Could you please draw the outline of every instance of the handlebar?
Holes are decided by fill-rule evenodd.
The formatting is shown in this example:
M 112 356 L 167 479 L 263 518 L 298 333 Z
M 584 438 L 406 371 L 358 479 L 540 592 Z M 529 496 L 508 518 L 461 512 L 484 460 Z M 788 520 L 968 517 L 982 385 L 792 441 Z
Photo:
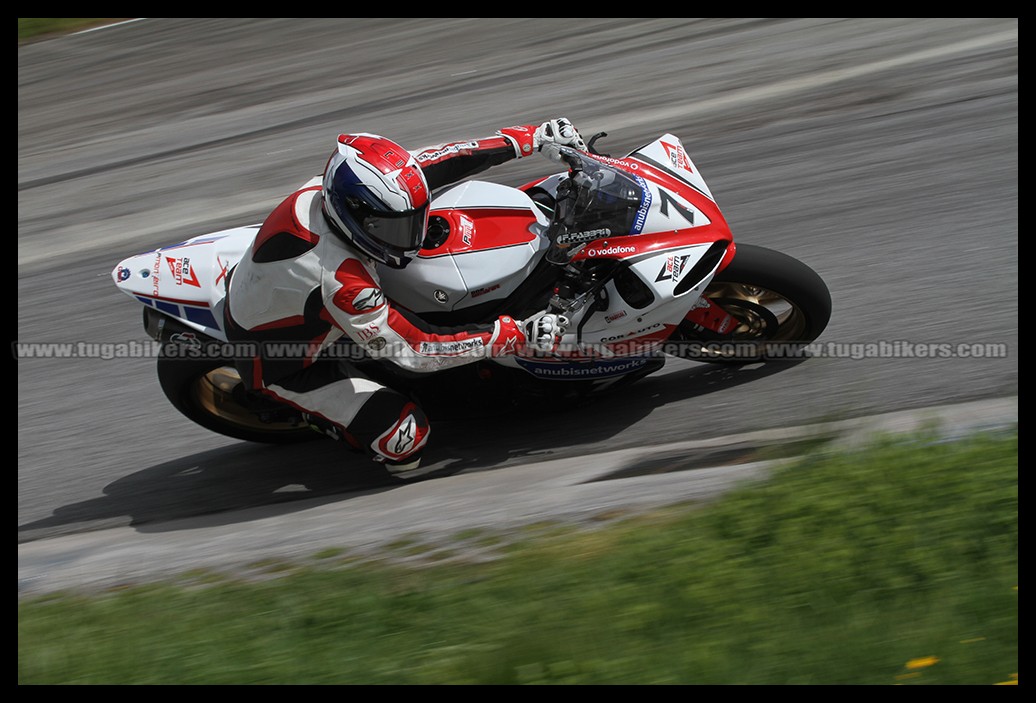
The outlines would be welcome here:
M 570 147 L 564 147 L 556 143 L 550 142 L 542 146 L 540 152 L 550 160 L 565 165 L 571 170 L 577 170 L 581 169 L 581 162 L 577 154 L 573 153 Z

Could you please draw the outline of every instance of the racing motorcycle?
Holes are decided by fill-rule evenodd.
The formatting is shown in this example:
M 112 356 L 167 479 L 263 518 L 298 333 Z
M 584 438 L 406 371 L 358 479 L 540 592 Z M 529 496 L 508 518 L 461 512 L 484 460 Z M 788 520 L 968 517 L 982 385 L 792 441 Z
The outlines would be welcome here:
M 826 284 L 811 267 L 783 253 L 757 245 L 737 244 L 710 190 L 678 137 L 669 132 L 620 158 L 601 153 L 594 147 L 602 132 L 588 140 L 587 151 L 547 144 L 542 152 L 557 166 L 555 172 L 517 187 L 477 180 L 461 181 L 434 194 L 423 246 L 404 271 L 378 267 L 385 297 L 436 325 L 452 326 L 491 321 L 504 314 L 520 318 L 546 309 L 567 316 L 570 324 L 556 352 L 494 357 L 435 373 L 412 374 L 345 339 L 324 353 L 337 353 L 381 382 L 429 404 L 445 395 L 455 407 L 459 392 L 469 399 L 485 393 L 512 400 L 523 397 L 579 398 L 640 379 L 661 369 L 669 357 L 680 357 L 707 363 L 743 363 L 785 358 L 823 333 L 831 315 L 831 298 Z M 255 224 L 206 234 L 126 258 L 111 271 L 116 286 L 143 306 L 143 328 L 158 344 L 157 373 L 162 392 L 177 410 L 197 424 L 227 436 L 257 442 L 286 443 L 318 438 L 302 413 L 243 387 L 232 360 L 239 351 L 228 343 L 222 326 L 226 276 L 251 244 L 261 225 Z

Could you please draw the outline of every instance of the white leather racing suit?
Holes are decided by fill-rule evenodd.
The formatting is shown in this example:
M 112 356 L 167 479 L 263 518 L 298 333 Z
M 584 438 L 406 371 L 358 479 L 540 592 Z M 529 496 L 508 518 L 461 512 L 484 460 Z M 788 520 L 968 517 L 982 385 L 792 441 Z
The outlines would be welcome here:
M 335 233 L 323 215 L 320 179 L 316 178 L 279 204 L 261 226 L 253 245 L 229 276 L 226 304 L 227 335 L 231 340 L 258 342 L 256 357 L 237 362 L 245 385 L 305 411 L 318 428 L 389 465 L 415 464 L 431 432 L 423 410 L 408 398 L 359 373 L 349 362 L 320 355 L 344 335 L 373 354 L 411 371 L 428 372 L 472 362 L 490 355 L 513 354 L 526 340 L 515 319 L 503 315 L 491 324 L 453 329 L 433 327 L 386 299 L 380 288 L 376 263 Z M 432 191 L 514 158 L 531 154 L 534 125 L 507 128 L 490 138 L 448 143 L 412 152 L 421 167 Z

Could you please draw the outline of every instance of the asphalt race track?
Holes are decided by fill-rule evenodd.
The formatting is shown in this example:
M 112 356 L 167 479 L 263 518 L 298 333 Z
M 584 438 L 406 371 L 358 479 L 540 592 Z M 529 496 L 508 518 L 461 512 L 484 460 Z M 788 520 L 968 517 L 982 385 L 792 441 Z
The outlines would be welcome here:
M 1018 19 L 447 19 L 429 20 L 365 19 L 145 19 L 19 47 L 17 305 L 18 518 L 20 551 L 64 539 L 48 559 L 71 559 L 94 538 L 110 552 L 153 535 L 190 541 L 201 523 L 248 532 L 254 521 L 273 517 L 301 534 L 333 519 L 375 492 L 380 508 L 363 514 L 369 535 L 405 529 L 408 515 L 392 509 L 395 496 L 434 511 L 475 516 L 518 477 L 550 460 L 558 471 L 589 472 L 614 453 L 933 407 L 1015 398 L 1018 388 Z M 469 421 L 436 423 L 426 460 L 454 476 L 389 487 L 367 465 L 328 442 L 285 449 L 248 444 L 210 433 L 181 417 L 161 395 L 151 358 L 53 358 L 25 353 L 26 346 L 81 342 L 88 348 L 146 340 L 138 305 L 114 288 L 109 272 L 130 254 L 230 226 L 259 222 L 283 196 L 321 169 L 339 131 L 375 131 L 414 148 L 556 116 L 570 117 L 586 136 L 607 131 L 598 148 L 619 155 L 667 131 L 681 137 L 741 241 L 775 248 L 804 260 L 826 279 L 835 301 L 832 321 L 820 340 L 829 352 L 799 363 L 724 369 L 680 360 L 617 397 L 573 408 L 546 406 L 526 415 L 479 413 Z M 557 169 L 538 156 L 497 167 L 483 178 L 515 185 Z M 20 590 L 46 583 L 46 564 L 32 575 L 20 574 Z M 562 502 L 545 489 L 536 514 L 548 514 Z M 218 558 L 224 546 L 214 539 L 193 552 Z M 657 485 L 661 500 L 679 475 Z

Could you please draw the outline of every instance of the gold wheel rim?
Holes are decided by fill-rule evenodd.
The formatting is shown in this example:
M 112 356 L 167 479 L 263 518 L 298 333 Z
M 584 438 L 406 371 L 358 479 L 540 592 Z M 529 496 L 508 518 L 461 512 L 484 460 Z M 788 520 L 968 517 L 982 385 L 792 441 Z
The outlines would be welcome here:
M 305 425 L 286 421 L 276 422 L 265 422 L 260 420 L 254 412 L 242 406 L 234 397 L 233 391 L 241 382 L 239 374 L 231 367 L 220 367 L 207 372 L 192 383 L 191 393 L 194 403 L 208 414 L 230 424 L 246 429 L 267 432 L 287 432 L 302 429 Z

